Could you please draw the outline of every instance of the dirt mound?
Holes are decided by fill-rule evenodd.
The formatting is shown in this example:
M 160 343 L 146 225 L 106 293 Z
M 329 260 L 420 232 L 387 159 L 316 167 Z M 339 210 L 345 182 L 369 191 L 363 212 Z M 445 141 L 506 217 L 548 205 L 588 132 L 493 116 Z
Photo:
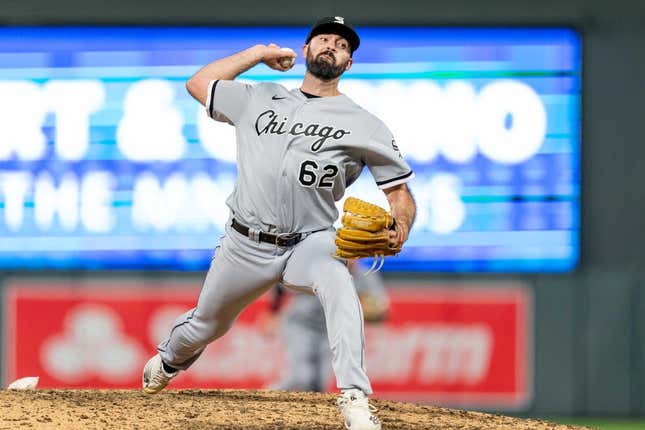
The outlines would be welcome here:
M 146 395 L 138 391 L 78 390 L 57 390 L 13 391 L 1 390 L 0 395 L 0 429 L 34 428 L 39 429 L 211 429 L 242 429 L 249 430 L 282 429 L 315 430 L 344 428 L 335 404 L 336 395 L 311 393 L 291 393 L 268 391 L 202 390 L 169 390 L 153 396 Z M 495 415 L 379 400 L 373 400 L 373 404 L 378 407 L 384 430 L 404 429 L 409 430 L 452 429 L 469 430 L 506 429 L 510 430 L 567 429 L 581 428 L 533 420 L 526 420 Z

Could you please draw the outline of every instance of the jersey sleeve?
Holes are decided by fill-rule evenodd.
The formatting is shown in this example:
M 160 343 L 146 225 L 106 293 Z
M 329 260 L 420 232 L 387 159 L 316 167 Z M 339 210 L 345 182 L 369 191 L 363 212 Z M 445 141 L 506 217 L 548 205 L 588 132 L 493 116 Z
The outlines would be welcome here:
M 235 81 L 225 80 L 215 80 L 210 82 L 208 89 L 208 94 L 205 106 L 208 116 L 217 121 L 223 122 L 227 122 L 234 125 L 240 119 L 251 99 L 253 90 L 253 85 L 251 85 Z
M 389 129 L 381 122 L 378 127 L 370 137 L 368 141 L 367 149 L 363 156 L 363 160 L 369 169 L 376 182 L 377 186 L 381 189 L 385 189 L 408 182 L 415 176 L 410 167 L 401 154 Z

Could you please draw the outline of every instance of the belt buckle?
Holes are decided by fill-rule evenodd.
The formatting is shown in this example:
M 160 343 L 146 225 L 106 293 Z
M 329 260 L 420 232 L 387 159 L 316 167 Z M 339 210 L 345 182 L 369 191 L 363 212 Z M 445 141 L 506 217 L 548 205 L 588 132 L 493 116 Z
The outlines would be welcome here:
M 289 247 L 294 245 L 297 243 L 297 239 L 299 235 L 298 233 L 280 233 L 275 236 L 277 237 L 276 238 L 275 245 L 283 247 Z

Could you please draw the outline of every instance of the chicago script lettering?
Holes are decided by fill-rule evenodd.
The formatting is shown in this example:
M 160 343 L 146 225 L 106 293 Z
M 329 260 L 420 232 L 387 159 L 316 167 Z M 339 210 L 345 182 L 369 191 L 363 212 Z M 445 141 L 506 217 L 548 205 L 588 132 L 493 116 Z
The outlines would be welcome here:
M 287 127 L 288 117 L 279 118 L 278 114 L 272 110 L 268 110 L 261 113 L 257 118 L 255 122 L 255 129 L 258 136 L 265 134 L 281 135 L 288 134 L 294 136 L 298 136 L 319 137 L 311 144 L 311 150 L 315 152 L 319 150 L 328 139 L 340 140 L 346 135 L 351 134 L 351 130 L 337 129 L 331 126 L 321 126 L 321 124 L 314 123 L 305 125 L 305 124 L 298 122 L 292 125 L 287 132 Z

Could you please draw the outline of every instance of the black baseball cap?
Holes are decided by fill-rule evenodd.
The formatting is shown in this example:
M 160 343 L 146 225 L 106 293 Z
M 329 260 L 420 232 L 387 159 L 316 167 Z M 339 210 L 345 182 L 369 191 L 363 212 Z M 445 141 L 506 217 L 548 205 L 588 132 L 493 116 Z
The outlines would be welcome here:
M 321 34 L 334 34 L 342 36 L 348 41 L 352 53 L 357 50 L 360 44 L 360 39 L 353 27 L 346 23 L 345 19 L 340 16 L 333 16 L 329 17 L 325 17 L 316 22 L 310 31 L 306 39 L 306 43 L 309 43 L 314 36 Z

